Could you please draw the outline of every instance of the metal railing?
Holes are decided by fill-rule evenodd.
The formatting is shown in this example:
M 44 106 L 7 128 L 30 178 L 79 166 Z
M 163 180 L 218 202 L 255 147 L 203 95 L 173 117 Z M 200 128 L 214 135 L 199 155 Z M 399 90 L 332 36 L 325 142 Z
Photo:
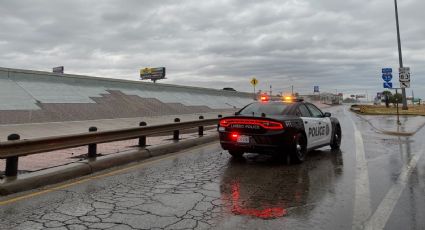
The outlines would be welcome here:
M 5 176 L 16 176 L 18 169 L 18 161 L 19 157 L 35 154 L 64 149 L 88 145 L 88 158 L 96 158 L 97 154 L 97 144 L 132 139 L 139 139 L 139 146 L 143 148 L 146 144 L 146 136 L 169 132 L 173 132 L 173 140 L 178 141 L 180 130 L 189 129 L 197 127 L 199 136 L 203 136 L 204 126 L 217 124 L 221 115 L 216 119 L 205 119 L 201 115 L 198 120 L 194 121 L 180 122 L 180 119 L 176 118 L 173 123 L 149 126 L 144 122 L 140 122 L 139 127 L 113 130 L 107 131 L 97 131 L 97 127 L 90 127 L 88 133 L 75 134 L 51 137 L 38 138 L 25 140 L 21 140 L 18 134 L 10 134 L 7 142 L 0 142 L 0 159 L 6 159 Z

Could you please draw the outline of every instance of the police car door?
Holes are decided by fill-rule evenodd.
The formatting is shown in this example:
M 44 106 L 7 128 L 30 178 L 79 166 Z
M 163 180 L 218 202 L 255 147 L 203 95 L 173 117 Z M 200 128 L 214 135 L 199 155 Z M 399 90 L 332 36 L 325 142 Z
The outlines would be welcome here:
M 311 113 L 313 118 L 315 119 L 316 123 L 317 126 L 313 129 L 313 133 L 316 138 L 317 142 L 314 144 L 320 145 L 330 144 L 331 132 L 332 134 L 331 129 L 332 128 L 331 121 L 329 117 L 324 117 L 324 116 L 320 109 L 318 109 L 315 105 L 308 103 L 306 103 L 307 108 L 309 109 Z
M 298 108 L 297 115 L 303 120 L 305 132 L 307 136 L 307 148 L 310 148 L 316 146 L 317 144 L 318 139 L 317 136 L 313 135 L 313 128 L 317 126 L 316 121 L 312 116 L 312 115 L 305 105 L 304 104 L 300 104 Z

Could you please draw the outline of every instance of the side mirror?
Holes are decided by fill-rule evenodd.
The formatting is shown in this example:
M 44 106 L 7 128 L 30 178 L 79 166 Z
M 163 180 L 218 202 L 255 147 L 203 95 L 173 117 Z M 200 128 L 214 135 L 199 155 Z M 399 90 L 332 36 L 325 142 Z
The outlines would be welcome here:
M 331 117 L 331 113 L 327 112 L 325 112 L 324 115 L 324 117 Z

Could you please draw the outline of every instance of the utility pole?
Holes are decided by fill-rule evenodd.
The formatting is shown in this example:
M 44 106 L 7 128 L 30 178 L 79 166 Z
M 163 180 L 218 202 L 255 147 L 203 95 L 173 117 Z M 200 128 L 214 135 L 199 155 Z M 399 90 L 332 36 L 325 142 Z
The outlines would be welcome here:
M 270 98 L 272 95 L 272 85 L 270 85 Z
M 292 84 L 291 87 L 291 96 L 294 96 L 294 93 L 293 88 L 294 88 Z
M 400 31 L 399 27 L 398 10 L 397 4 L 397 0 L 394 0 L 395 8 L 396 25 L 397 31 L 398 50 L 399 58 L 399 67 L 402 68 L 403 68 L 402 52 L 401 47 Z M 403 107 L 402 105 L 402 110 L 408 110 L 406 97 L 406 93 L 405 88 L 402 88 L 402 101 Z

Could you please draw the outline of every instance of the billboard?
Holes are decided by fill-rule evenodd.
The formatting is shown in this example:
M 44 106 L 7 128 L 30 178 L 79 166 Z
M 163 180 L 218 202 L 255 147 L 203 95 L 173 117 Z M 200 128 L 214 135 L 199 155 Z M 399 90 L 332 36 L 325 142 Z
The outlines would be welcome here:
M 58 73 L 63 74 L 64 72 L 64 66 L 60 66 L 56 67 L 53 67 L 52 72 L 54 73 Z
M 143 80 L 151 80 L 155 82 L 156 80 L 165 79 L 166 70 L 165 67 L 157 67 L 153 68 L 145 67 L 147 68 L 140 69 L 140 79 Z

